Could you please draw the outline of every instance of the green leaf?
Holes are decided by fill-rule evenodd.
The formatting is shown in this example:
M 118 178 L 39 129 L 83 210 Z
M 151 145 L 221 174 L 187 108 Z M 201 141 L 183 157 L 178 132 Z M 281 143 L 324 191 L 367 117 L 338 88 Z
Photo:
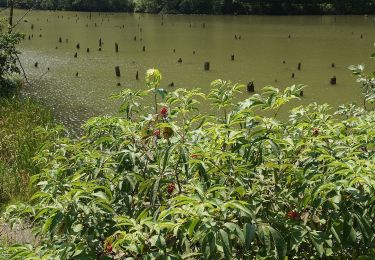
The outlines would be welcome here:
M 278 257 L 278 259 L 282 259 L 285 257 L 287 250 L 285 242 L 283 238 L 279 232 L 273 228 L 271 227 L 269 227 L 270 233 L 274 242 L 276 250 Z
M 190 224 L 188 229 L 188 233 L 191 238 L 193 235 L 194 230 L 196 226 L 200 221 L 200 219 L 193 219 Z
M 53 233 L 56 227 L 63 218 L 64 214 L 59 211 L 54 214 L 53 214 L 48 218 L 43 226 L 42 230 L 46 233 L 46 232 Z
M 244 226 L 245 245 L 245 250 L 250 250 L 251 246 L 251 244 L 255 236 L 256 229 L 256 225 L 248 223 L 247 222 Z
M 153 189 L 152 194 L 152 205 L 154 206 L 156 202 L 156 200 L 159 194 L 160 183 L 160 179 L 162 178 L 156 178 Z
M 226 231 L 224 230 L 220 230 L 220 235 L 222 243 L 223 249 L 224 249 L 225 259 L 231 260 L 232 258 L 232 250 L 231 245 L 229 239 L 229 237 Z
M 311 241 L 314 247 L 317 251 L 320 257 L 322 257 L 324 253 L 324 248 L 323 244 L 324 242 L 324 238 L 321 237 L 321 232 L 313 231 L 314 232 L 310 232 L 309 235 Z

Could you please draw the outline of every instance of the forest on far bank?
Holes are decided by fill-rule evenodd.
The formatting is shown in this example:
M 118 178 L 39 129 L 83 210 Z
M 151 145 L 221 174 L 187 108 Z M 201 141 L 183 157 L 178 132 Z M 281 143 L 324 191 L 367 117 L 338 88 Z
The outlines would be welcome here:
M 135 12 L 158 13 L 203 14 L 269 14 L 273 15 L 308 14 L 371 14 L 375 13 L 375 0 L 14 0 L 18 8 L 27 8 L 57 10 L 92 11 L 114 11 Z M 6 6 L 9 0 L 0 0 L 0 6 Z

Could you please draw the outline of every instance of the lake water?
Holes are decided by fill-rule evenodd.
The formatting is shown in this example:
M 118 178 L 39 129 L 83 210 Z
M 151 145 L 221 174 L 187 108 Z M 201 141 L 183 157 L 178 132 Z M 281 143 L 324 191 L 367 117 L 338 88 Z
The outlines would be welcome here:
M 119 92 L 123 87 L 143 88 L 145 70 L 155 67 L 160 69 L 164 77 L 162 83 L 166 88 L 171 89 L 168 85 L 173 82 L 176 88 L 200 88 L 206 93 L 209 89 L 209 84 L 212 80 L 220 78 L 246 84 L 254 80 L 257 90 L 266 85 L 271 85 L 281 88 L 294 84 L 302 83 L 308 85 L 301 103 L 317 102 L 322 103 L 327 102 L 334 106 L 350 102 L 360 102 L 360 93 L 359 86 L 347 68 L 351 64 L 367 64 L 372 66 L 369 57 L 372 52 L 375 39 L 375 28 L 374 17 L 354 16 L 212 16 L 127 14 L 123 13 L 109 14 L 92 13 L 91 20 L 88 13 L 31 11 L 16 28 L 27 35 L 21 47 L 23 53 L 21 58 L 27 73 L 34 84 L 27 92 L 52 107 L 59 118 L 69 125 L 77 126 L 85 119 L 91 116 L 116 113 L 118 107 L 116 103 L 108 99 L 111 94 Z M 212 67 L 209 72 L 203 70 L 204 61 L 210 61 Z M 120 66 L 122 78 L 116 78 L 114 66 Z M 329 82 L 332 76 L 337 76 L 337 85 L 331 86 Z M 16 10 L 16 21 L 27 11 Z M 103 43 L 102 51 L 98 51 L 100 37 Z M 119 52 L 115 53 L 115 42 L 119 47 Z M 242 98 L 248 97 L 249 93 L 243 93 Z M 296 68 L 301 61 L 301 71 Z M 134 77 L 139 71 L 139 81 Z M 33 65 L 38 61 L 38 69 Z M 180 57 L 183 63 L 177 62 Z M 76 48 L 79 42 L 80 50 Z M 295 78 L 290 77 L 295 72 Z M 232 62 L 231 55 L 235 57 Z

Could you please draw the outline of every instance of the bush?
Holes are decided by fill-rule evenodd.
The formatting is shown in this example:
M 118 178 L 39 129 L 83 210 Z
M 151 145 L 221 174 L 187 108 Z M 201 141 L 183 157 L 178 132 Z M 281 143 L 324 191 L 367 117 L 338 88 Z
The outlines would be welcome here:
M 299 96 L 302 86 L 293 86 L 283 91 L 270 87 L 238 104 L 233 103 L 234 97 L 244 86 L 220 80 L 213 81 L 209 95 L 205 95 L 196 90 L 179 89 L 171 93 L 159 88 L 161 76 L 157 70 L 149 70 L 146 77 L 146 90 L 139 91 L 125 90 L 116 97 L 124 100 L 121 109 L 124 117 L 100 117 L 89 120 L 84 126 L 84 136 L 73 141 L 58 131 L 47 131 L 44 135 L 53 136 L 55 141 L 45 145 L 37 157 L 41 172 L 33 177 L 33 182 L 39 190 L 31 199 L 29 204 L 21 204 L 9 207 L 6 215 L 14 224 L 21 219 L 31 219 L 36 233 L 41 239 L 41 246 L 17 246 L 9 248 L 3 254 L 8 258 L 34 259 L 42 256 L 46 259 L 108 259 L 112 258 L 143 259 L 282 259 L 286 258 L 313 259 L 328 257 L 345 259 L 374 254 L 375 240 L 375 146 L 375 111 L 365 110 L 354 105 L 341 107 L 335 114 L 328 105 L 312 104 L 306 107 L 298 107 L 291 112 L 289 121 L 285 122 L 276 119 L 281 106 Z M 202 114 L 197 108 L 201 101 L 211 103 L 215 115 Z M 150 107 L 141 109 L 140 102 L 149 95 L 156 101 Z M 266 111 L 274 117 L 259 116 L 258 110 Z
M 20 71 L 17 65 L 17 56 L 20 52 L 16 49 L 16 45 L 20 43 L 23 35 L 9 31 L 4 22 L 0 21 L 0 97 L 5 96 L 11 96 L 17 93 L 21 85 L 21 81 L 15 76 L 20 73 Z

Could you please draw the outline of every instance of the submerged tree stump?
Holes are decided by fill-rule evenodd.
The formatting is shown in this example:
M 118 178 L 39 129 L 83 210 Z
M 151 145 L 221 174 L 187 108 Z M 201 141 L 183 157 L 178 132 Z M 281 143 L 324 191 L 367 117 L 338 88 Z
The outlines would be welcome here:
M 137 70 L 136 75 L 136 80 L 139 80 L 139 72 Z
M 204 65 L 204 69 L 205 71 L 209 71 L 210 69 L 210 62 L 205 62 Z
M 74 58 L 77 58 L 78 57 L 78 53 L 76 52 L 74 56 Z
M 330 84 L 332 85 L 336 85 L 337 84 L 337 80 L 336 76 L 332 77 L 330 80 Z
M 247 91 L 252 93 L 255 92 L 255 85 L 253 81 L 252 81 L 248 83 L 247 87 Z
M 119 47 L 117 43 L 115 43 L 115 50 L 117 54 L 119 51 Z
M 118 65 L 117 67 L 116 65 L 115 70 L 116 77 L 121 77 L 120 67 Z
M 235 55 L 233 55 L 235 54 L 231 55 L 231 60 L 234 61 L 235 59 Z
M 300 61 L 298 64 L 298 70 L 301 70 L 301 67 L 302 65 Z

